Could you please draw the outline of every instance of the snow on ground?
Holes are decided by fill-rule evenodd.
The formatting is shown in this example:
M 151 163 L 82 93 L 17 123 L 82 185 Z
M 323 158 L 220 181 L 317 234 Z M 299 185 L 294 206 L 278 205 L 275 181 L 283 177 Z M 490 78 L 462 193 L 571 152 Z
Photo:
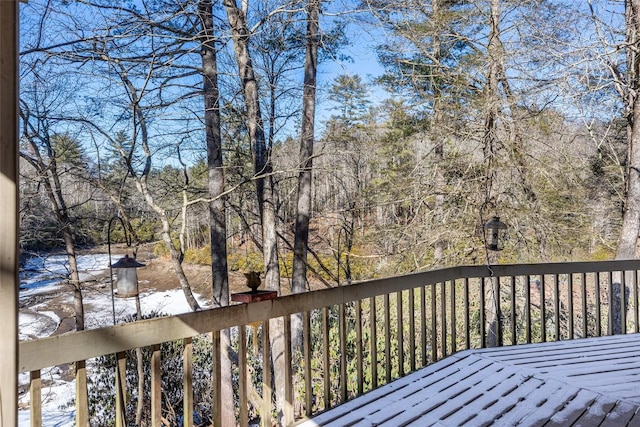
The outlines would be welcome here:
M 20 299 L 36 294 L 49 291 L 51 285 L 58 285 L 61 280 L 67 275 L 69 270 L 66 255 L 58 254 L 49 254 L 41 256 L 35 256 L 28 259 L 21 268 L 20 276 L 21 290 Z M 77 260 L 81 280 L 87 280 L 94 279 L 108 268 L 109 262 L 107 254 L 98 254 L 96 255 L 78 255 Z
M 22 309 L 19 314 L 19 341 L 49 336 L 56 331 L 61 320 L 54 311 L 35 311 L 32 309 L 28 311 Z
M 73 294 L 61 281 L 67 271 L 66 257 L 61 255 L 52 255 L 45 257 L 35 257 L 28 260 L 23 267 L 20 277 L 20 296 L 19 333 L 20 341 L 49 336 L 56 331 L 62 320 L 53 310 L 66 304 L 73 306 Z M 110 281 L 97 281 L 98 277 L 108 272 L 109 258 L 105 253 L 96 255 L 82 255 L 78 257 L 78 267 L 83 281 L 89 281 L 83 294 L 85 309 L 85 327 L 91 329 L 113 325 L 113 314 Z M 43 427 L 71 427 L 75 425 L 73 408 L 65 408 L 75 393 L 75 382 L 62 379 L 62 368 L 54 367 L 41 371 L 42 384 Z M 160 313 L 171 315 L 189 312 L 190 308 L 180 289 L 160 292 L 145 290 L 140 292 L 140 303 L 143 314 Z M 135 298 L 120 298 L 116 297 L 112 299 L 115 306 L 116 323 L 136 314 Z M 19 413 L 19 426 L 30 426 L 30 412 L 22 409 Z M 28 391 L 29 373 L 22 373 L 19 377 L 19 386 Z M 29 392 L 20 395 L 19 405 L 28 408 Z M 196 294 L 195 298 L 205 308 L 209 303 Z M 145 288 L 141 281 L 141 289 Z

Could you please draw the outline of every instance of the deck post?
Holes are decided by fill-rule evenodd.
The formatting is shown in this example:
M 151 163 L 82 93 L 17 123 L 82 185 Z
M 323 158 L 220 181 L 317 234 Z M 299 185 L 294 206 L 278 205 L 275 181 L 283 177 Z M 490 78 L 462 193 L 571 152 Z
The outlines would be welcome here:
M 0 1 L 0 194 L 2 198 L 2 208 L 0 208 L 0 311 L 2 318 L 2 328 L 0 328 L 0 401 L 0 426 L 17 426 L 18 330 L 18 310 L 17 306 L 18 294 L 18 195 L 17 191 L 18 177 L 18 47 L 18 0 Z

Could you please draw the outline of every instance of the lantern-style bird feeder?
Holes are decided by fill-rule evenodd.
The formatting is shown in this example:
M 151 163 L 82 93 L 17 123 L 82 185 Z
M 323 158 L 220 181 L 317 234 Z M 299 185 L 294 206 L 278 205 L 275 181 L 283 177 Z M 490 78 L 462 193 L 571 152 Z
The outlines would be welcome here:
M 114 284 L 117 286 L 117 290 L 118 296 L 123 298 L 130 297 L 137 297 L 139 293 L 138 288 L 138 282 L 136 269 L 145 265 L 126 255 L 114 263 L 112 263 L 111 250 L 111 233 L 113 223 L 117 221 L 121 224 L 126 242 L 129 247 L 131 246 L 131 239 L 127 232 L 124 221 L 117 215 L 112 217 L 109 221 L 107 229 L 107 239 L 109 267 L 109 276 L 111 288 L 111 295 L 113 322 L 114 326 L 116 324 L 115 301 L 115 291 Z M 113 270 L 116 269 L 116 280 L 114 281 Z M 140 315 L 139 305 L 139 301 L 137 301 L 138 314 Z
M 137 268 L 143 267 L 146 265 L 139 262 L 125 254 L 125 256 L 121 258 L 115 263 L 111 265 L 111 268 L 116 269 L 116 280 L 117 296 L 123 298 L 136 296 L 139 292 L 138 287 Z
M 503 249 L 505 234 L 507 229 L 507 225 L 500 221 L 500 219 L 498 216 L 494 216 L 491 220 L 486 223 L 484 227 L 485 235 L 485 240 L 487 249 L 494 251 L 499 251 Z

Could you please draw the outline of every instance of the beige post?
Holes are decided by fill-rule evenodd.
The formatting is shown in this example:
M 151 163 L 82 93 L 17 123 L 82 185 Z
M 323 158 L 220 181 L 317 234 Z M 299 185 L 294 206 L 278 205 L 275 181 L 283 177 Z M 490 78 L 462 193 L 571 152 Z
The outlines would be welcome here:
M 17 312 L 18 288 L 18 198 L 17 194 L 18 174 L 17 140 L 18 130 L 18 70 L 18 0 L 0 1 L 0 196 L 1 200 L 0 211 L 0 314 L 2 322 L 0 329 L 0 427 L 17 427 L 18 316 Z

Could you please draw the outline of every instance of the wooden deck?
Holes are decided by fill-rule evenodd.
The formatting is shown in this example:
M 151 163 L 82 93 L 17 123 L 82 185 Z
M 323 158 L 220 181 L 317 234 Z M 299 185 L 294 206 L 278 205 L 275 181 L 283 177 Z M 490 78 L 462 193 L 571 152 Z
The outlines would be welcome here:
M 482 426 L 486 425 L 505 426 L 640 426 L 640 334 L 624 335 L 487 349 L 463 351 L 377 389 L 301 423 L 302 427 L 330 426 L 334 427 L 359 426 Z

